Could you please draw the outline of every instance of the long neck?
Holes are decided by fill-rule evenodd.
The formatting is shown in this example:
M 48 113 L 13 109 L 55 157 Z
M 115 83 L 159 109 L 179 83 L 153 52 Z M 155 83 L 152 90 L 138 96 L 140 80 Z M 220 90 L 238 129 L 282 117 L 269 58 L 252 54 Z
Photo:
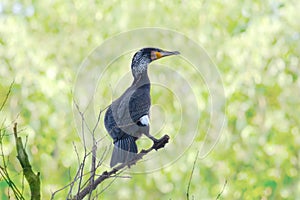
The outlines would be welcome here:
M 133 86 L 137 88 L 142 87 L 146 87 L 150 89 L 150 80 L 148 76 L 147 70 L 143 72 L 144 73 L 139 74 L 136 76 L 134 76 L 134 79 L 132 85 Z
M 133 78 L 134 76 L 134 82 L 133 80 L 132 86 L 136 87 L 137 88 L 141 87 L 145 85 L 149 85 L 149 89 L 150 87 L 150 81 L 148 75 L 148 70 L 147 72 L 148 66 L 150 62 L 149 60 L 145 58 L 143 59 L 138 59 L 135 57 L 134 56 L 131 67 Z
M 138 78 L 141 75 L 145 73 L 147 74 L 147 72 L 148 66 L 151 61 L 145 57 L 139 57 L 141 56 L 137 57 L 135 55 L 132 61 L 131 66 L 132 74 L 134 78 Z

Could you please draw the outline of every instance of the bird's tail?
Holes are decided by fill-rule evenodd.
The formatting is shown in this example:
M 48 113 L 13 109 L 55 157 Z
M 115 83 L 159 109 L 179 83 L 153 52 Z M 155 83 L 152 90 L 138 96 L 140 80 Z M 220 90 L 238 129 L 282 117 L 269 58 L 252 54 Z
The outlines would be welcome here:
M 125 163 L 132 160 L 137 154 L 137 146 L 135 142 L 136 140 L 136 138 L 132 136 L 128 135 L 126 137 L 122 137 L 119 141 L 118 139 L 114 144 L 114 147 L 111 159 L 110 166 L 112 167 L 119 163 Z

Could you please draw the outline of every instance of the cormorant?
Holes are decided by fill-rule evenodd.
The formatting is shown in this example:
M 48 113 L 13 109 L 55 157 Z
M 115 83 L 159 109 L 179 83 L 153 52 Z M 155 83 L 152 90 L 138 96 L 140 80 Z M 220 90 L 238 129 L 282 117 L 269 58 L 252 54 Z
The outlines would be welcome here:
M 132 84 L 118 99 L 114 100 L 107 110 L 105 114 L 104 122 L 106 129 L 113 140 L 114 147 L 111 159 L 110 166 L 112 167 L 119 163 L 126 163 L 134 158 L 138 151 L 136 141 L 143 133 L 154 142 L 154 144 L 160 141 L 149 134 L 149 112 L 151 104 L 150 91 L 150 82 L 147 71 L 148 65 L 153 61 L 166 56 L 179 54 L 179 52 L 175 51 L 174 52 L 166 51 L 156 48 L 144 48 L 135 53 L 132 60 L 131 69 L 134 80 Z

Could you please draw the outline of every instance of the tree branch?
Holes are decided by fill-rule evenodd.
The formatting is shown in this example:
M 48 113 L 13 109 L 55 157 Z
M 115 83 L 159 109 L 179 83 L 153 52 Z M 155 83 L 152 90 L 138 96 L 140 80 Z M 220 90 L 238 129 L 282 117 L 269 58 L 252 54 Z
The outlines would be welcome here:
M 143 158 L 143 156 L 147 154 L 153 150 L 157 150 L 164 147 L 168 142 L 169 141 L 169 137 L 168 135 L 164 135 L 161 139 L 158 140 L 160 141 L 148 149 L 142 151 L 136 155 L 135 159 L 132 160 L 126 163 L 121 164 L 114 168 L 110 171 L 106 172 L 108 171 L 103 172 L 99 177 L 85 187 L 71 199 L 74 200 L 80 200 L 82 199 L 92 191 L 96 189 L 98 185 L 108 178 L 115 177 L 115 174 L 121 170 L 136 164 L 137 162 Z
M 31 195 L 31 200 L 39 200 L 41 199 L 40 188 L 40 174 L 39 172 L 36 174 L 33 172 L 32 167 L 29 161 L 28 156 L 26 152 L 22 142 L 21 137 L 18 137 L 17 132 L 17 123 L 15 123 L 13 129 L 14 137 L 15 135 L 17 153 L 17 157 L 22 167 L 24 175 L 30 187 Z

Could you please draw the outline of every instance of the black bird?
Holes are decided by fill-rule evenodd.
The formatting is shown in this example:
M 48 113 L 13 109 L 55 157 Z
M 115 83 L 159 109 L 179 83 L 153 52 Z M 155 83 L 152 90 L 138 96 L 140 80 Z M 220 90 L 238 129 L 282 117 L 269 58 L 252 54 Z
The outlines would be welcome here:
M 174 52 L 166 51 L 156 48 L 144 48 L 135 53 L 132 60 L 131 69 L 134 80 L 131 86 L 117 99 L 109 106 L 105 114 L 104 122 L 106 129 L 113 140 L 114 147 L 111 159 L 110 166 L 112 167 L 119 163 L 126 163 L 134 158 L 138 151 L 137 146 L 135 141 L 143 134 L 144 134 L 156 144 L 159 140 L 150 135 L 149 130 L 149 112 L 151 104 L 150 91 L 150 82 L 147 71 L 148 65 L 153 61 L 166 56 L 179 54 L 179 52 L 175 51 Z

